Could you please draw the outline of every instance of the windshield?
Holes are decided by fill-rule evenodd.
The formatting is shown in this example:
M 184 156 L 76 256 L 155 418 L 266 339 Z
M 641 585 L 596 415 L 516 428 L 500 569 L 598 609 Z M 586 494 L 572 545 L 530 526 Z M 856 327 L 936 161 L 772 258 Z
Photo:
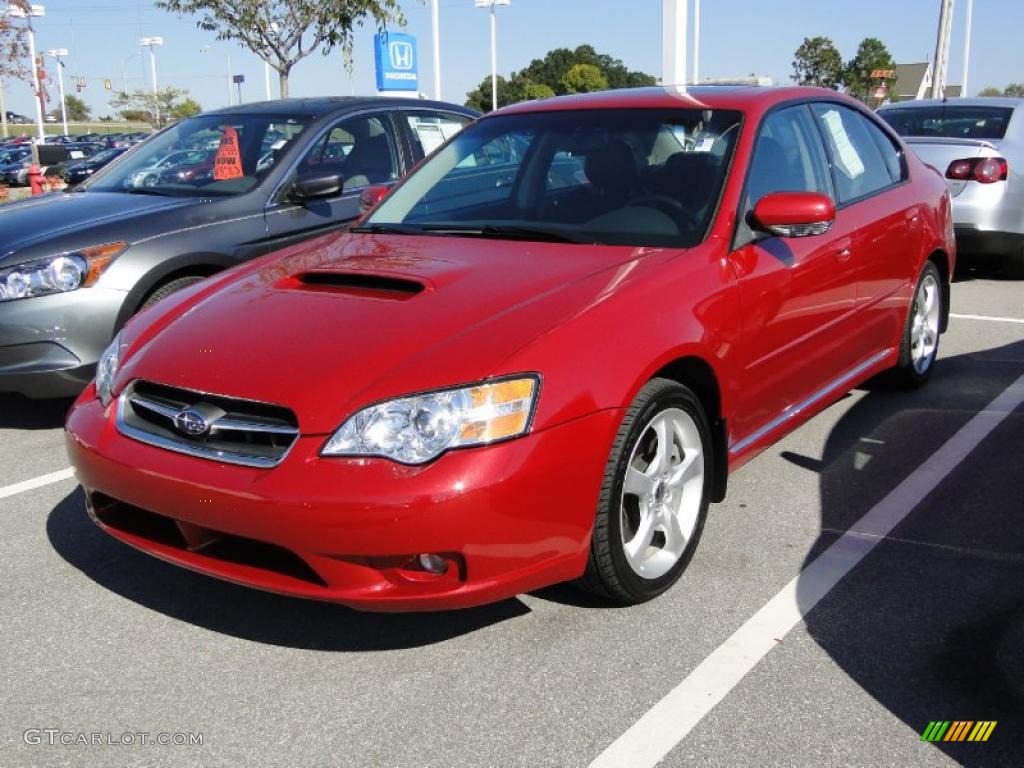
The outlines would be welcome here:
M 739 112 L 692 109 L 609 110 L 535 112 L 486 118 L 463 130 L 396 189 L 357 231 L 448 234 L 644 246 L 690 246 L 701 240 L 715 211 L 740 121 Z
M 122 191 L 173 196 L 219 196 L 239 194 L 251 190 L 275 166 L 290 144 L 312 120 L 309 116 L 253 115 L 201 115 L 180 122 L 140 145 L 117 162 L 111 163 L 81 188 L 88 191 Z
M 1003 139 L 1013 110 L 1009 107 L 981 106 L 958 106 L 936 105 L 937 106 L 883 109 L 877 113 L 890 124 L 896 132 L 903 136 L 922 137 L 987 139 Z

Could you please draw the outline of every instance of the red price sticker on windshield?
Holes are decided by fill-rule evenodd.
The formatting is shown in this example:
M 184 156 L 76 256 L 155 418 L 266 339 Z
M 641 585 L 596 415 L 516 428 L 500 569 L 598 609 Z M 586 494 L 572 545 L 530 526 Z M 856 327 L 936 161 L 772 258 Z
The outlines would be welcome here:
M 243 176 L 237 129 L 227 125 L 224 129 L 214 161 L 214 180 L 220 180 L 238 178 Z

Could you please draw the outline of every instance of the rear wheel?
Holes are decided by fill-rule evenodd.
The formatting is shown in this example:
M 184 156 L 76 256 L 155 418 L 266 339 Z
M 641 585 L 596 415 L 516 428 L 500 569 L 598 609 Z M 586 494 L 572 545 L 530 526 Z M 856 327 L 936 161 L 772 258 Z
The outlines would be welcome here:
M 199 276 L 191 275 L 173 279 L 157 287 L 145 300 L 139 309 L 139 311 L 147 309 L 168 296 L 174 293 L 198 282 L 206 278 Z
M 935 264 L 927 260 L 919 277 L 905 325 L 897 364 L 893 372 L 896 381 L 899 385 L 909 388 L 919 387 L 927 381 L 933 369 L 939 346 L 941 319 L 943 315 L 941 277 Z
M 678 580 L 694 552 L 704 524 L 709 503 L 713 471 L 710 430 L 705 411 L 691 390 L 673 381 L 655 378 L 641 390 L 625 417 L 613 444 L 597 509 L 588 566 L 580 585 L 588 590 L 623 603 L 641 603 L 662 593 Z

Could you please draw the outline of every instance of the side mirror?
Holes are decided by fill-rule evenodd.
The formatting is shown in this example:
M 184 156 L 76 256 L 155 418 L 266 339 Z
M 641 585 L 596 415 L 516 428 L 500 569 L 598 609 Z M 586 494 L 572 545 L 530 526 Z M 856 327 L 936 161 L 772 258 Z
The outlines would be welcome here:
M 360 195 L 359 203 L 361 213 L 366 213 L 384 199 L 390 190 L 390 187 L 382 185 L 373 185 L 365 188 Z
M 830 229 L 835 219 L 835 207 L 830 197 L 823 194 L 811 192 L 776 192 L 765 195 L 756 203 L 752 213 L 754 227 L 773 235 L 784 237 L 801 237 L 824 234 Z
M 326 172 L 317 172 L 304 175 L 296 179 L 288 193 L 289 198 L 297 202 L 302 202 L 335 196 L 342 191 L 344 179 L 341 174 Z

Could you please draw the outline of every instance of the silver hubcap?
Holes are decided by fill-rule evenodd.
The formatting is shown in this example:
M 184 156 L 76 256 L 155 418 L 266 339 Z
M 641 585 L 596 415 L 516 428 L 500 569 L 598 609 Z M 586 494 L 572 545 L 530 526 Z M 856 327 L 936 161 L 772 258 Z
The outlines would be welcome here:
M 912 363 L 917 373 L 922 374 L 928 370 L 935 356 L 939 335 L 940 296 L 938 283 L 930 273 L 921 282 L 914 300 L 911 334 L 911 353 Z
M 627 467 L 620 504 L 620 523 L 623 549 L 628 563 L 637 574 L 646 579 L 656 579 L 667 573 L 680 559 L 695 531 L 701 505 L 704 481 L 704 460 L 698 428 L 691 416 L 681 409 L 671 408 L 660 412 L 647 424 L 633 448 Z

